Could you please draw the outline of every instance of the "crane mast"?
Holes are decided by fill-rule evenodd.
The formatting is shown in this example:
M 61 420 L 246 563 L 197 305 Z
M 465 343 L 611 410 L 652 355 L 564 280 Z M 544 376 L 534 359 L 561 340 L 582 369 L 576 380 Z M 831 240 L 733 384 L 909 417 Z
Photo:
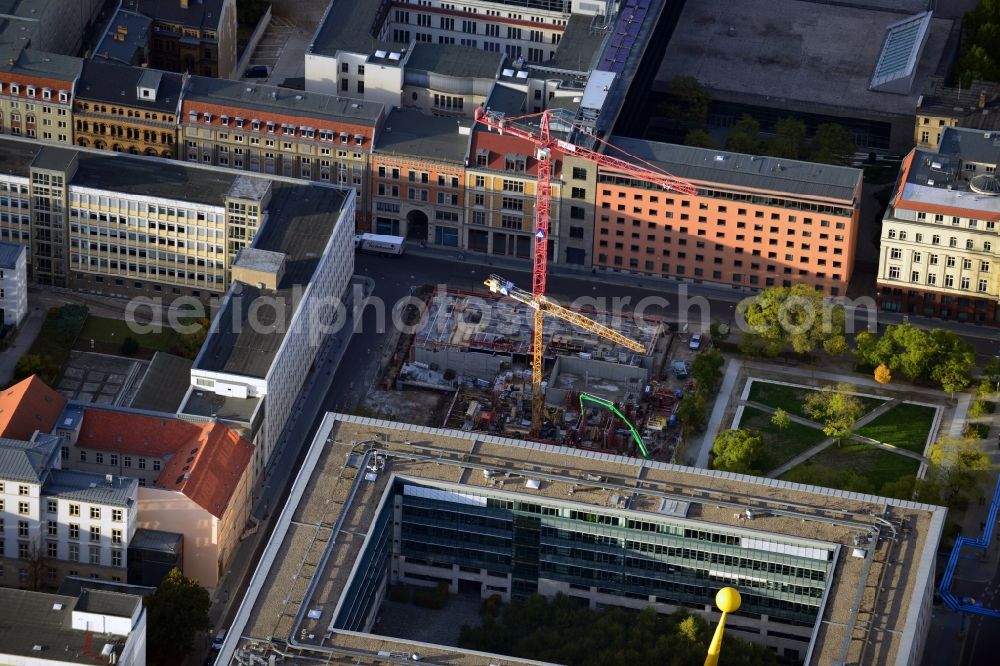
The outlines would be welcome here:
M 532 349 L 532 435 L 536 437 L 541 428 L 544 403 L 542 384 L 544 359 L 543 318 L 547 312 L 636 351 L 645 351 L 642 345 L 577 313 L 545 300 L 551 192 L 552 162 L 556 154 L 569 154 L 683 194 L 694 195 L 697 191 L 693 184 L 655 168 L 643 167 L 551 136 L 551 111 L 509 118 L 481 108 L 476 110 L 475 120 L 498 132 L 528 141 L 533 145 L 538 167 L 533 236 L 534 241 L 531 301 L 515 299 L 533 306 Z M 503 280 L 497 276 L 493 276 L 485 283 L 495 293 L 500 292 L 500 286 L 509 284 L 505 281 L 493 283 L 494 278 Z M 538 123 L 537 130 L 524 128 L 515 123 L 536 119 Z

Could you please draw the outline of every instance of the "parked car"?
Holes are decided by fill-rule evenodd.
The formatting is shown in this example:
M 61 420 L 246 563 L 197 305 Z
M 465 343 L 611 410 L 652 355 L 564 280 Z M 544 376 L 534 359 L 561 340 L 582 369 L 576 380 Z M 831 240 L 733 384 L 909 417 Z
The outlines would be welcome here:
M 221 651 L 226 635 L 226 630 L 219 630 L 215 636 L 212 643 L 212 651 Z
M 269 74 L 268 66 L 264 65 L 253 65 L 246 70 L 243 76 L 246 78 L 267 78 Z
M 700 347 L 702 338 L 701 334 L 694 334 L 691 339 L 689 343 L 689 348 L 692 350 L 698 350 Z

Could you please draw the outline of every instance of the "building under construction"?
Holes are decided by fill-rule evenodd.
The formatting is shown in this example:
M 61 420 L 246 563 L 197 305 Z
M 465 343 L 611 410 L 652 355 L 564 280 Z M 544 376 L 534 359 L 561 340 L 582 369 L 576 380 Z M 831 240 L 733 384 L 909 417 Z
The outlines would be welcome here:
M 660 381 L 672 337 L 667 327 L 652 318 L 638 321 L 624 317 L 612 322 L 604 313 L 592 312 L 588 316 L 609 322 L 620 333 L 642 344 L 647 351 L 640 354 L 555 318 L 548 321 L 544 331 L 545 417 L 539 439 L 582 448 L 671 460 L 680 431 L 672 414 L 684 385 Z M 410 356 L 416 366 L 453 378 L 452 384 L 458 391 L 447 417 L 445 426 L 520 436 L 530 435 L 532 400 L 531 345 L 531 307 L 525 304 L 440 288 L 429 303 L 426 323 L 416 335 Z

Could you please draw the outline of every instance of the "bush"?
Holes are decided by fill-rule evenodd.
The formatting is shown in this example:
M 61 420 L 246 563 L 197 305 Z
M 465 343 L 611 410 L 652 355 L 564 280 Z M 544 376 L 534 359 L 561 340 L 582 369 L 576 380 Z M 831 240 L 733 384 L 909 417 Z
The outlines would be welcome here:
M 492 594 L 483 601 L 480 611 L 482 615 L 493 617 L 498 617 L 501 604 L 502 604 L 502 598 L 500 594 Z
M 126 356 L 130 356 L 136 353 L 140 347 L 139 341 L 135 337 L 127 336 L 124 340 L 121 346 L 121 353 Z
M 968 416 L 972 418 L 979 418 L 993 413 L 995 406 L 993 402 L 986 400 L 980 399 L 973 402 L 968 411 Z
M 389 590 L 388 597 L 390 601 L 401 603 L 410 603 L 410 589 L 401 584 L 391 585 Z
M 442 609 L 446 605 L 448 596 L 448 582 L 440 581 L 435 588 L 422 588 L 415 590 L 412 596 L 412 600 L 413 604 L 420 607 L 438 610 Z
M 963 433 L 963 436 L 970 439 L 985 439 L 989 432 L 989 425 L 981 423 L 970 423 L 965 426 Z

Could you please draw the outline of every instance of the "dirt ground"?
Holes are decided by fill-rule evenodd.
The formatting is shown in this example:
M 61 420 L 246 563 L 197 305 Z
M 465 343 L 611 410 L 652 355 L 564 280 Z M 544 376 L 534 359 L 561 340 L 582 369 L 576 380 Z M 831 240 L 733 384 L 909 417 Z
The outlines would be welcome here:
M 373 416 L 419 425 L 438 427 L 442 425 L 446 411 L 451 400 L 451 396 L 442 392 L 427 390 L 408 390 L 400 391 L 372 389 L 366 397 L 363 404 L 365 410 Z

